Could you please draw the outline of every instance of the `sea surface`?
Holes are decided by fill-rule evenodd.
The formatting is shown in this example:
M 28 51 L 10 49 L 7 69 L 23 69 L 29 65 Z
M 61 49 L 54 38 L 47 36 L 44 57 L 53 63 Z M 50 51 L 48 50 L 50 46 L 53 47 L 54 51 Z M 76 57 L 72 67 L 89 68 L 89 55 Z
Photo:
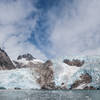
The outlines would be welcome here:
M 0 100 L 100 100 L 100 90 L 0 90 Z

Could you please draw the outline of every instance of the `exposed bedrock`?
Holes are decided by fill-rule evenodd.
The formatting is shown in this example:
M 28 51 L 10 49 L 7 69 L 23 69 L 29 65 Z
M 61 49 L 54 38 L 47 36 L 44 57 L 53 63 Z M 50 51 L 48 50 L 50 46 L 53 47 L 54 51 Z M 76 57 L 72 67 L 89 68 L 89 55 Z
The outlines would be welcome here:
M 37 81 L 40 85 L 42 89 L 54 89 L 55 88 L 54 77 L 53 67 L 53 63 L 49 60 L 45 62 L 46 63 L 41 64 L 36 67 L 35 66 L 35 71 L 38 73 L 39 77 L 37 80 Z
M 79 80 L 77 80 L 72 84 L 70 89 L 74 89 L 77 88 L 81 85 L 87 85 L 87 84 L 92 82 L 92 77 L 87 73 L 85 74 L 83 74 L 81 75 Z M 79 88 L 79 89 L 80 89 L 81 88 Z
M 77 59 L 73 59 L 72 61 L 68 59 L 64 59 L 63 63 L 64 62 L 66 64 L 67 64 L 71 66 L 75 66 L 80 67 L 85 63 L 84 59 L 83 61 Z
M 87 86 L 82 89 L 89 90 L 96 90 L 96 88 L 92 86 Z
M 30 54 L 28 52 L 27 54 L 21 55 L 20 54 L 17 58 L 17 60 L 23 59 L 23 58 L 27 60 L 28 61 L 35 59 L 37 59 Z
M 0 70 L 8 70 L 16 68 L 15 67 L 9 57 L 5 51 L 0 48 Z

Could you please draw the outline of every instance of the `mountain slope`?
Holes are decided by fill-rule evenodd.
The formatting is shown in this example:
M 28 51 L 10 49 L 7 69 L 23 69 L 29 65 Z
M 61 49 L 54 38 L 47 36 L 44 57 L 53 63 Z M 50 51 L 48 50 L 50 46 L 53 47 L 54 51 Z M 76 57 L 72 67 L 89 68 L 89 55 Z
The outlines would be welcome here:
M 0 48 L 0 70 L 4 70 L 9 69 L 7 70 L 14 69 L 15 67 L 9 57 L 6 53 L 5 51 Z
M 96 90 L 96 88 L 100 88 L 100 56 L 74 56 L 68 57 L 69 56 L 62 58 L 55 59 L 51 61 L 53 61 L 54 71 L 55 83 L 57 86 L 61 86 L 62 84 L 68 89 L 84 89 L 86 87 L 94 87 Z M 67 64 L 65 61 L 67 58 Z M 69 60 L 70 64 L 68 62 Z M 78 65 L 80 66 L 77 66 Z M 92 81 L 89 81 L 90 80 Z
M 40 60 L 35 58 L 30 54 L 26 54 L 18 56 L 17 60 L 11 61 L 6 52 L 0 49 L 0 69 L 2 69 L 0 72 L 0 87 L 3 87 L 9 89 L 49 89 L 100 89 L 100 56 L 74 56 L 68 57 L 68 56 L 61 58 L 61 57 L 57 59 L 53 59 L 45 61 Z M 10 69 L 12 70 L 9 70 Z

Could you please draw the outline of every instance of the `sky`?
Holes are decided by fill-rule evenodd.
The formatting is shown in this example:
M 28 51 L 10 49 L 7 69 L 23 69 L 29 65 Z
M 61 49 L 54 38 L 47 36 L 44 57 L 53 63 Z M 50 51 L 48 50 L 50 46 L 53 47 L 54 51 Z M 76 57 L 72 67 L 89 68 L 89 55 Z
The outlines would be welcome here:
M 100 0 L 0 0 L 0 47 L 6 51 L 11 58 L 12 59 L 16 59 L 18 55 L 27 53 L 31 53 L 34 57 L 45 60 L 48 59 L 64 56 L 88 55 L 100 55 L 100 4 Z

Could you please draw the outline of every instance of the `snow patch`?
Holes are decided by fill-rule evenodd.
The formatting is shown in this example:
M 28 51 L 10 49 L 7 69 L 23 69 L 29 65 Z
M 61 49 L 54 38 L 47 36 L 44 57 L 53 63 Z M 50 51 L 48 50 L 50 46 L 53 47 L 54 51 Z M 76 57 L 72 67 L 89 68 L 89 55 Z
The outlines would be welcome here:
M 24 58 L 23 58 L 19 60 L 16 60 L 17 62 L 22 63 L 25 65 L 26 65 L 30 62 L 35 63 L 33 64 L 44 63 L 44 61 L 37 59 L 36 59 L 29 61 Z

